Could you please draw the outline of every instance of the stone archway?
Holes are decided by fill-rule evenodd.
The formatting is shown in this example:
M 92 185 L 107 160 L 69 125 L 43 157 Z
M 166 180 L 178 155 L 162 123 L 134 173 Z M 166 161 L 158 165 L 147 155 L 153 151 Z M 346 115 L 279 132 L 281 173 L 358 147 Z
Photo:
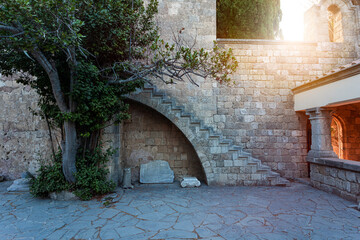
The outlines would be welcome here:
M 191 116 L 181 116 L 182 108 L 175 110 L 171 111 L 167 108 L 166 103 L 164 104 L 161 99 L 162 99 L 163 95 L 159 95 L 159 97 L 151 96 L 151 93 L 145 92 L 139 92 L 128 96 L 128 99 L 142 104 L 156 111 L 165 117 L 179 129 L 184 135 L 193 147 L 200 161 L 204 171 L 205 175 L 205 179 L 206 183 L 210 185 L 211 183 L 216 182 L 216 180 L 213 169 L 213 165 L 210 160 L 211 153 L 207 146 L 208 142 L 206 138 L 198 138 L 196 132 L 199 136 L 204 134 L 195 129 L 200 127 L 201 123 L 197 121 L 192 123 L 190 121 Z M 171 102 L 168 103 L 171 104 Z
M 273 172 L 270 167 L 262 164 L 260 160 L 253 157 L 248 153 L 244 152 L 240 146 L 234 144 L 233 140 L 225 138 L 222 134 L 215 131 L 213 127 L 205 125 L 203 121 L 199 119 L 192 113 L 186 112 L 184 106 L 177 105 L 176 100 L 167 96 L 164 92 L 160 91 L 154 86 L 145 86 L 144 89 L 138 91 L 128 96 L 128 99 L 141 103 L 153 109 L 163 115 L 181 131 L 193 147 L 200 161 L 205 174 L 205 179 L 208 185 L 216 184 L 221 185 L 272 185 L 283 186 L 288 184 L 288 181 L 280 177 L 278 173 Z
M 333 148 L 333 150 L 337 155 L 340 159 L 344 159 L 344 130 L 342 122 L 337 116 L 333 116 L 332 118 L 331 125 L 331 141 Z
M 123 144 L 122 159 L 127 159 L 124 163 L 126 167 L 132 167 L 132 181 L 136 182 L 139 181 L 139 175 L 140 165 L 156 160 L 162 160 L 168 162 L 171 169 L 174 171 L 175 179 L 179 180 L 183 177 L 188 176 L 192 176 L 196 177 L 201 181 L 205 181 L 205 175 L 200 161 L 192 145 L 177 127 L 161 114 L 155 110 L 141 103 L 131 100 L 127 100 L 130 106 L 129 111 L 131 115 L 131 119 L 123 122 L 122 140 Z
M 344 40 L 343 36 L 342 17 L 342 13 L 340 9 L 337 5 L 333 4 L 328 7 L 328 22 L 329 38 L 330 42 L 343 42 Z

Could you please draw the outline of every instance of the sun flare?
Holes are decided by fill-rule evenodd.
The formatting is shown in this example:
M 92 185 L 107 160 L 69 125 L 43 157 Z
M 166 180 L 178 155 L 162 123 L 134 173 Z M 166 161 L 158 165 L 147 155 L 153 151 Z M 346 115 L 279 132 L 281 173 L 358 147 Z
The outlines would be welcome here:
M 316 1 L 310 0 L 281 0 L 282 18 L 280 25 L 283 34 L 284 40 L 297 41 L 304 41 L 304 12 Z

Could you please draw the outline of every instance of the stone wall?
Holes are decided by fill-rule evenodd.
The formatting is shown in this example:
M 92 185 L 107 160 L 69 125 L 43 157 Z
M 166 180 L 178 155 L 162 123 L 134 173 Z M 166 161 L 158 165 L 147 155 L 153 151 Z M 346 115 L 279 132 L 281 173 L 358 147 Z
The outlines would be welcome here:
M 240 63 L 237 71 L 231 79 L 235 82 L 228 86 L 219 84 L 211 79 L 197 79 L 198 87 L 187 82 L 170 85 L 156 82 L 157 87 L 164 89 L 190 112 L 204 121 L 206 125 L 212 126 L 226 137 L 234 140 L 239 145 L 286 178 L 308 177 L 308 165 L 305 160 L 307 153 L 306 116 L 302 113 L 295 113 L 293 109 L 293 96 L 290 89 L 312 80 L 335 67 L 352 61 L 356 56 L 354 47 L 344 43 L 292 43 L 277 41 L 239 41 L 224 41 L 219 42 L 226 48 L 232 48 L 236 57 Z M 19 90 L 10 92 L 3 90 L 1 95 L 6 111 L 2 116 L 1 127 L 10 126 L 7 122 L 19 123 L 28 122 L 30 127 L 22 128 L 22 133 L 31 139 L 26 143 L 20 144 L 25 138 L 20 136 L 16 126 L 8 127 L 8 134 L 18 134 L 12 136 L 12 143 L 6 148 L 23 149 L 29 146 L 28 150 L 19 157 L 12 154 L 11 161 L 1 155 L 3 159 L 14 166 L 10 168 L 10 164 L 1 164 L 8 167 L 3 172 L 17 172 L 12 178 L 26 167 L 17 167 L 19 165 L 24 166 L 19 158 L 36 160 L 39 151 L 49 152 L 48 140 L 42 140 L 32 136 L 42 136 L 42 139 L 48 139 L 46 125 L 37 118 L 29 117 L 28 106 L 35 106 L 36 100 L 32 92 L 26 92 L 24 86 L 16 85 Z M 6 86 L 15 83 L 7 81 Z M 34 123 L 40 125 L 35 127 Z
M 307 117 L 302 113 L 295 113 L 293 109 L 293 97 L 291 89 L 312 80 L 337 66 L 348 63 L 358 57 L 356 46 L 358 25 L 355 11 L 339 0 L 332 0 L 340 3 L 339 7 L 344 10 L 342 15 L 345 28 L 344 43 L 329 43 L 327 39 L 316 39 L 317 43 L 299 43 L 279 41 L 253 40 L 219 40 L 220 45 L 226 48 L 231 48 L 240 63 L 236 73 L 232 77 L 233 83 L 229 85 L 221 85 L 211 79 L 195 79 L 200 87 L 185 82 L 169 85 L 154 81 L 159 88 L 164 90 L 179 103 L 185 106 L 187 112 L 192 113 L 205 123 L 220 132 L 227 138 L 233 139 L 236 144 L 242 146 L 244 150 L 250 152 L 284 177 L 295 178 L 308 176 L 308 165 L 305 159 L 307 152 Z M 26 87 L 14 83 L 2 77 L 0 83 L 0 99 L 1 103 L 0 136 L 0 171 L 11 178 L 18 177 L 20 172 L 28 168 L 34 169 L 36 159 L 49 153 L 50 148 L 46 126 L 40 119 L 32 116 L 28 110 L 29 106 L 35 107 L 37 96 Z M 177 34 L 181 30 L 185 39 L 189 40 L 189 46 L 196 39 L 197 46 L 209 47 L 216 36 L 216 0 L 185 0 L 181 1 L 171 0 L 160 0 L 158 20 L 162 36 L 165 40 L 171 40 L 173 33 Z M 314 19 L 315 25 L 327 24 L 323 19 L 318 21 Z M 143 120 L 141 127 L 146 130 L 147 126 Z M 322 19 L 327 15 L 320 11 Z M 111 140 L 112 134 L 106 135 Z M 327 9 L 325 5 L 320 10 Z M 135 146 L 134 142 L 128 146 Z M 150 150 L 150 145 L 145 147 Z
M 37 110 L 37 95 L 29 87 L 18 84 L 11 78 L 0 75 L 0 175 L 4 175 L 6 179 L 14 179 L 20 177 L 21 172 L 28 171 L 35 173 L 39 165 L 39 161 L 47 158 L 51 152 L 51 145 L 49 139 L 48 128 L 44 121 L 39 117 L 32 114 L 29 108 Z
M 346 160 L 326 159 L 310 159 L 311 163 L 310 165 L 311 169 L 311 182 L 313 186 L 319 189 L 335 194 L 352 201 L 360 201 L 360 163 Z
M 216 0 L 180 0 L 182 1 L 174 0 L 159 0 L 159 13 L 157 17 L 158 24 L 162 38 L 167 41 L 172 41 L 176 37 L 182 36 L 181 37 L 189 47 L 194 44 L 198 47 L 211 48 L 214 40 L 216 40 Z
M 320 6 L 318 5 L 314 5 L 311 7 L 305 12 L 304 17 L 304 39 L 307 41 L 316 42 L 318 37 L 318 32 L 319 24 L 315 24 L 313 23 L 318 21 Z M 328 41 L 330 40 L 325 40 Z
M 157 160 L 163 160 L 168 162 L 175 175 L 175 179 L 179 179 L 184 176 L 195 176 L 201 180 L 205 180 L 204 175 L 200 161 L 190 142 L 186 138 L 177 127 L 162 115 L 147 107 L 138 103 L 131 102 L 130 109 L 131 119 L 124 122 L 123 127 L 123 142 L 122 159 L 126 167 L 132 167 L 132 177 L 133 181 L 139 181 L 139 166 L 150 161 Z
M 228 138 L 232 139 L 239 145 L 283 176 L 290 178 L 308 177 L 308 165 L 305 159 L 308 150 L 307 135 L 307 117 L 302 113 L 295 113 L 291 89 L 304 83 L 308 82 L 340 65 L 348 63 L 356 58 L 355 47 L 345 43 L 296 43 L 280 41 L 254 40 L 220 40 L 219 43 L 226 48 L 232 48 L 235 55 L 239 62 L 239 66 L 232 78 L 233 83 L 229 85 L 221 85 L 210 79 L 197 79 L 200 87 L 185 83 L 180 83 L 173 85 L 166 85 L 159 82 L 155 84 L 161 88 L 183 105 L 186 106 L 186 110 L 204 120 L 206 124 L 212 126 Z
M 39 167 L 38 160 L 48 158 L 51 153 L 47 127 L 44 121 L 30 113 L 29 107 L 36 109 L 37 95 L 27 87 L 16 83 L 11 79 L 0 76 L 0 175 L 4 175 L 8 179 L 14 179 L 19 177 L 22 171 L 29 170 L 34 174 Z M 174 0 L 159 0 L 159 13 L 157 17 L 158 24 L 163 39 L 170 41 L 181 32 L 182 38 L 187 42 L 189 46 L 194 44 L 203 47 L 211 47 L 213 42 L 216 38 L 216 0 L 184 0 L 180 1 Z M 112 126 L 105 130 L 104 140 L 112 140 L 116 138 L 116 135 L 109 133 L 114 130 Z M 116 171 L 121 166 L 111 166 L 110 172 Z
M 343 35 L 337 38 L 343 39 L 341 41 L 354 45 L 359 42 L 359 10 L 359 6 L 355 6 L 348 0 L 322 0 L 317 5 L 310 8 L 305 14 L 304 20 L 305 22 L 305 27 L 304 31 L 305 35 L 305 41 L 324 42 L 330 42 L 329 32 L 328 11 L 330 6 L 330 10 L 335 6 L 340 9 L 341 20 L 340 24 L 342 29 L 338 34 Z

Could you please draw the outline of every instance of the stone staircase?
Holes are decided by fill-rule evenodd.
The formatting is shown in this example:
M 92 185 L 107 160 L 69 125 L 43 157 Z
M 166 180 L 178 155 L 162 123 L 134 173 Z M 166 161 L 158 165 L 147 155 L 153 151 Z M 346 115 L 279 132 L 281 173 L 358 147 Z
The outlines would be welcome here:
M 152 108 L 159 112 L 166 117 L 180 129 L 188 139 L 193 146 L 198 155 L 202 165 L 209 185 L 237 185 L 252 186 L 259 185 L 286 186 L 290 183 L 285 179 L 280 177 L 278 173 L 271 171 L 270 167 L 262 164 L 260 160 L 252 157 L 250 153 L 244 152 L 240 146 L 235 145 L 231 139 L 226 139 L 222 134 L 217 132 L 210 126 L 206 126 L 203 121 L 199 119 L 191 113 L 185 111 L 185 107 L 178 105 L 174 99 L 169 97 L 166 93 L 157 89 L 156 86 L 147 85 L 142 89 L 128 96 L 129 99 L 139 102 Z

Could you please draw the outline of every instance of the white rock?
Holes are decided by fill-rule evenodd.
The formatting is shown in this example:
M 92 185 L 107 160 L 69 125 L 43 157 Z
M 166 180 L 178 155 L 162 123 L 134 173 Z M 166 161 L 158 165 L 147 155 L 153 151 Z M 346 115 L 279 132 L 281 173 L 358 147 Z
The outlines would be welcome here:
M 199 187 L 201 184 L 199 180 L 195 177 L 184 177 L 181 182 L 181 184 L 180 182 L 181 187 L 185 188 L 186 187 Z
M 140 182 L 143 183 L 173 183 L 174 179 L 174 173 L 171 169 L 167 161 L 157 160 L 153 161 L 146 164 L 141 164 L 140 169 Z
M 19 179 L 15 180 L 11 186 L 7 188 L 7 191 L 10 192 L 25 192 L 29 191 L 30 184 L 31 178 L 21 178 L 23 179 Z
M 31 179 L 32 178 L 22 178 L 20 179 L 14 180 L 13 184 L 20 185 L 30 185 Z

